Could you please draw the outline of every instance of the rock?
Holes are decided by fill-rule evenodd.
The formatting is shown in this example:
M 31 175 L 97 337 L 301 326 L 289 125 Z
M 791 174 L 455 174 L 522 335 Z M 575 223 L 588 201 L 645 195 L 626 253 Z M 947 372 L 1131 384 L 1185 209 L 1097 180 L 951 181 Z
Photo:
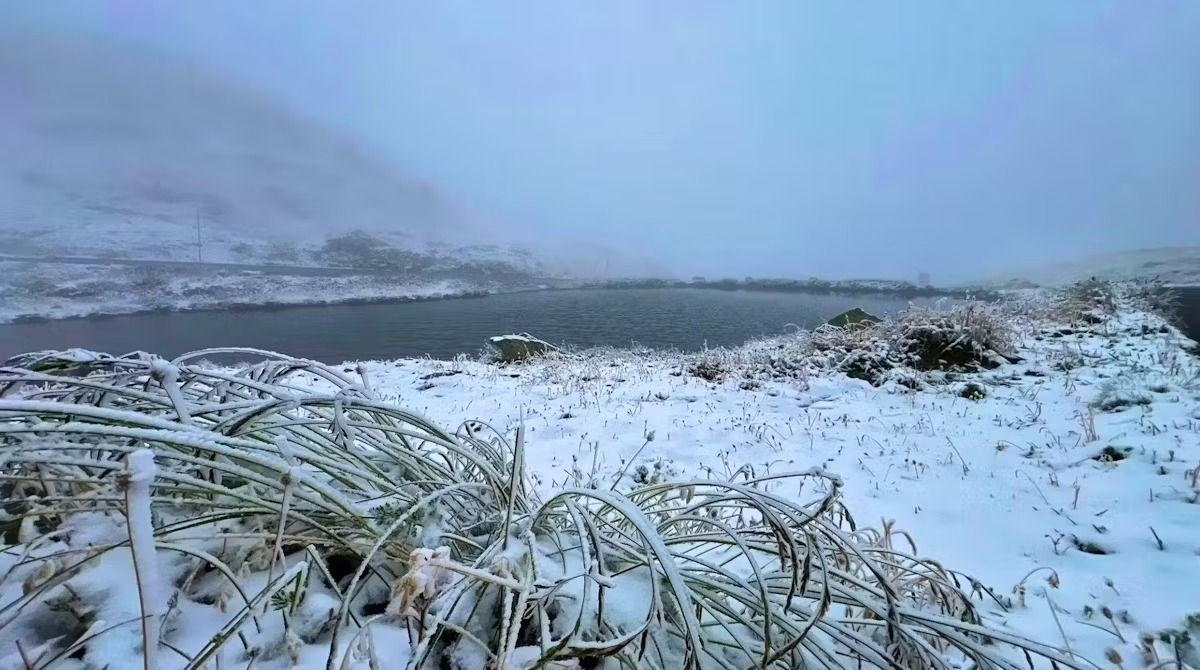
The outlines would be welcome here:
M 549 343 L 532 336 L 526 333 L 489 337 L 490 344 L 498 351 L 498 359 L 502 362 L 509 363 L 522 361 L 551 352 L 559 350 Z
M 1118 462 L 1126 459 L 1133 452 L 1133 448 L 1129 447 L 1117 447 L 1110 445 L 1103 448 L 1101 452 L 1092 457 L 1095 460 L 1103 462 Z
M 880 318 L 873 315 L 858 307 L 855 307 L 832 318 L 827 323 L 830 325 L 843 328 L 858 327 L 864 327 L 881 322 Z
M 959 393 L 960 397 L 976 401 L 986 398 L 987 394 L 985 387 L 976 382 L 969 382 L 960 389 Z
M 1019 355 L 1006 353 L 993 350 L 992 353 L 1001 358 L 1007 363 L 1012 364 L 1018 364 L 1024 362 L 1025 359 Z

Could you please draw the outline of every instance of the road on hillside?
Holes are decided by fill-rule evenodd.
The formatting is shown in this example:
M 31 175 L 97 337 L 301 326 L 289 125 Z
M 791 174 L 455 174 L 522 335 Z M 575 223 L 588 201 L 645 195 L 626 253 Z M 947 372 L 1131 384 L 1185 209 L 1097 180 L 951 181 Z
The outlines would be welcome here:
M 22 262 L 51 264 L 114 265 L 154 267 L 191 271 L 223 271 L 238 272 L 245 271 L 269 274 L 309 276 L 340 276 L 369 274 L 388 275 L 404 275 L 402 271 L 383 269 L 326 267 L 274 264 L 202 263 L 190 261 L 60 256 L 47 257 L 37 256 L 23 256 L 0 254 L 0 262 Z

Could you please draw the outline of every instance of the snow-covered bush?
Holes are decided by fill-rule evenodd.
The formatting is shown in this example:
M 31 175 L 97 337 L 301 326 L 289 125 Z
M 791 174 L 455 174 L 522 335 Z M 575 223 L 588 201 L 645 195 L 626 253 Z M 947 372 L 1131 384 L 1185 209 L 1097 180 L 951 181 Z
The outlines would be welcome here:
M 714 382 L 727 378 L 789 380 L 805 382 L 814 372 L 835 370 L 877 386 L 893 378 L 912 377 L 903 373 L 903 369 L 974 371 L 993 368 L 1017 360 L 1013 354 L 1018 324 L 1028 320 L 1026 303 L 1014 301 L 997 304 L 973 302 L 938 308 L 913 308 L 877 323 L 857 324 L 850 328 L 822 325 L 812 331 L 799 331 L 751 342 L 737 348 L 716 348 L 685 356 L 687 372 Z
M 1180 299 L 1178 292 L 1160 280 L 1156 279 L 1148 279 L 1124 284 L 1124 292 L 1132 306 L 1137 309 L 1157 315 L 1169 322 L 1175 322 L 1179 321 Z
M 1057 301 L 1060 315 L 1068 322 L 1079 322 L 1098 323 L 1114 313 L 1118 304 L 1119 294 L 1118 285 L 1112 282 L 1095 278 L 1075 282 L 1063 290 Z
M 1055 308 L 1054 314 L 1061 322 L 1097 324 L 1103 322 L 1116 313 L 1119 307 L 1123 305 L 1139 311 L 1155 315 L 1170 323 L 1178 321 L 1180 304 L 1178 293 L 1164 282 L 1156 278 L 1119 282 L 1091 278 L 1077 282 L 1059 291 L 1050 302 Z
M 1069 669 L 1087 667 L 1073 656 L 982 623 L 975 598 L 987 592 L 933 561 L 915 558 L 890 545 L 893 532 L 858 529 L 841 500 L 841 480 L 820 469 L 769 475 L 740 469 L 733 479 L 651 483 L 623 494 L 604 486 L 559 489 L 544 500 L 524 476 L 522 429 L 513 443 L 483 424 L 467 421 L 452 433 L 374 396 L 361 369 L 356 377 L 316 363 L 260 352 L 268 361 L 234 371 L 196 363 L 211 352 L 186 355 L 170 363 L 143 355 L 118 358 L 71 352 L 22 358 L 23 367 L 0 369 L 0 479 L 5 500 L 4 552 L 0 554 L 0 644 L 18 640 L 39 668 L 141 667 L 146 644 L 158 650 L 159 668 L 244 667 L 276 658 L 295 664 L 317 653 L 323 667 L 379 666 L 372 629 L 387 629 L 411 643 L 406 649 L 388 648 L 389 660 L 424 668 L 636 667 L 640 668 L 853 667 L 896 668 L 1013 668 L 1031 655 Z M 321 377 L 333 390 L 327 394 L 301 390 L 300 377 Z M 158 574 L 154 592 L 134 589 L 151 572 Z M 162 628 L 139 626 L 148 608 Z
M 971 371 L 994 368 L 1003 363 L 1017 360 L 1014 355 L 1016 332 L 1014 325 L 1022 320 L 1020 303 L 990 303 L 969 302 L 947 307 L 931 308 L 912 308 L 894 317 L 869 326 L 846 329 L 824 325 L 812 332 L 809 342 L 809 355 L 814 364 L 825 369 L 835 369 L 878 386 L 893 377 L 911 377 L 893 370 L 913 369 L 922 371 L 939 370 Z
M 706 351 L 688 366 L 688 373 L 707 381 L 718 381 L 728 374 L 727 368 L 721 357 L 718 353 Z
M 944 309 L 909 309 L 890 323 L 887 334 L 892 347 L 893 356 L 900 358 L 918 370 L 970 370 L 994 368 L 1011 358 L 1014 347 L 1014 330 L 1004 305 L 970 302 Z
M 806 383 L 814 364 L 810 356 L 809 333 L 802 331 L 749 342 L 739 347 L 712 347 L 696 353 L 681 354 L 684 369 L 690 375 L 714 382 L 729 379 L 737 380 L 739 384 L 755 388 L 758 381 L 772 379 Z

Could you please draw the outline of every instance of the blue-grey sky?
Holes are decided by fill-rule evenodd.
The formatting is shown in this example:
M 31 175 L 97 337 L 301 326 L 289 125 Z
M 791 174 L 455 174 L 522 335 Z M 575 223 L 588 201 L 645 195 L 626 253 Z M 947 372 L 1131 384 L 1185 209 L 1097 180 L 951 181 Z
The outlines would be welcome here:
M 854 2 L 666 0 L 484 2 L 479 0 L 313 2 L 288 0 L 62 2 L 10 4 L 6 19 L 42 32 L 96 36 L 180 55 L 224 77 L 237 79 L 338 130 L 440 189 L 480 224 L 513 236 L 624 249 L 682 275 L 908 276 L 927 269 L 938 278 L 960 279 L 1031 263 L 1101 251 L 1200 242 L 1200 3 L 1195 0 L 1055 0 Z

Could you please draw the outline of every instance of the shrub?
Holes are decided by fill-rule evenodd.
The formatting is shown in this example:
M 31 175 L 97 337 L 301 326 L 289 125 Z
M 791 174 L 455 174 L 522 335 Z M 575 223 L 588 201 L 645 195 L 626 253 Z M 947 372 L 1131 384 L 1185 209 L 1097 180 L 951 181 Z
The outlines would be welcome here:
M 999 305 L 980 303 L 967 303 L 943 310 L 911 309 L 898 317 L 891 326 L 888 334 L 895 355 L 919 370 L 972 370 L 997 367 L 1005 360 L 1013 360 L 1014 334 L 1012 326 Z
M 878 386 L 884 383 L 890 370 L 896 366 L 883 352 L 864 350 L 854 350 L 847 353 L 839 366 L 838 370 L 851 378 L 863 380 L 874 386 Z
M 1118 304 L 1118 287 L 1113 282 L 1092 278 L 1074 283 L 1066 288 L 1058 301 L 1063 316 L 1070 321 L 1100 322 L 1115 312 Z
M 724 377 L 727 372 L 724 366 L 720 360 L 713 356 L 704 356 L 690 365 L 689 369 L 689 373 L 704 380 L 712 382 L 718 381 Z
M 1180 298 L 1178 293 L 1159 279 L 1155 278 L 1133 282 L 1125 286 L 1125 290 L 1131 304 L 1136 308 L 1159 316 L 1171 323 L 1178 323 L 1180 318 Z

